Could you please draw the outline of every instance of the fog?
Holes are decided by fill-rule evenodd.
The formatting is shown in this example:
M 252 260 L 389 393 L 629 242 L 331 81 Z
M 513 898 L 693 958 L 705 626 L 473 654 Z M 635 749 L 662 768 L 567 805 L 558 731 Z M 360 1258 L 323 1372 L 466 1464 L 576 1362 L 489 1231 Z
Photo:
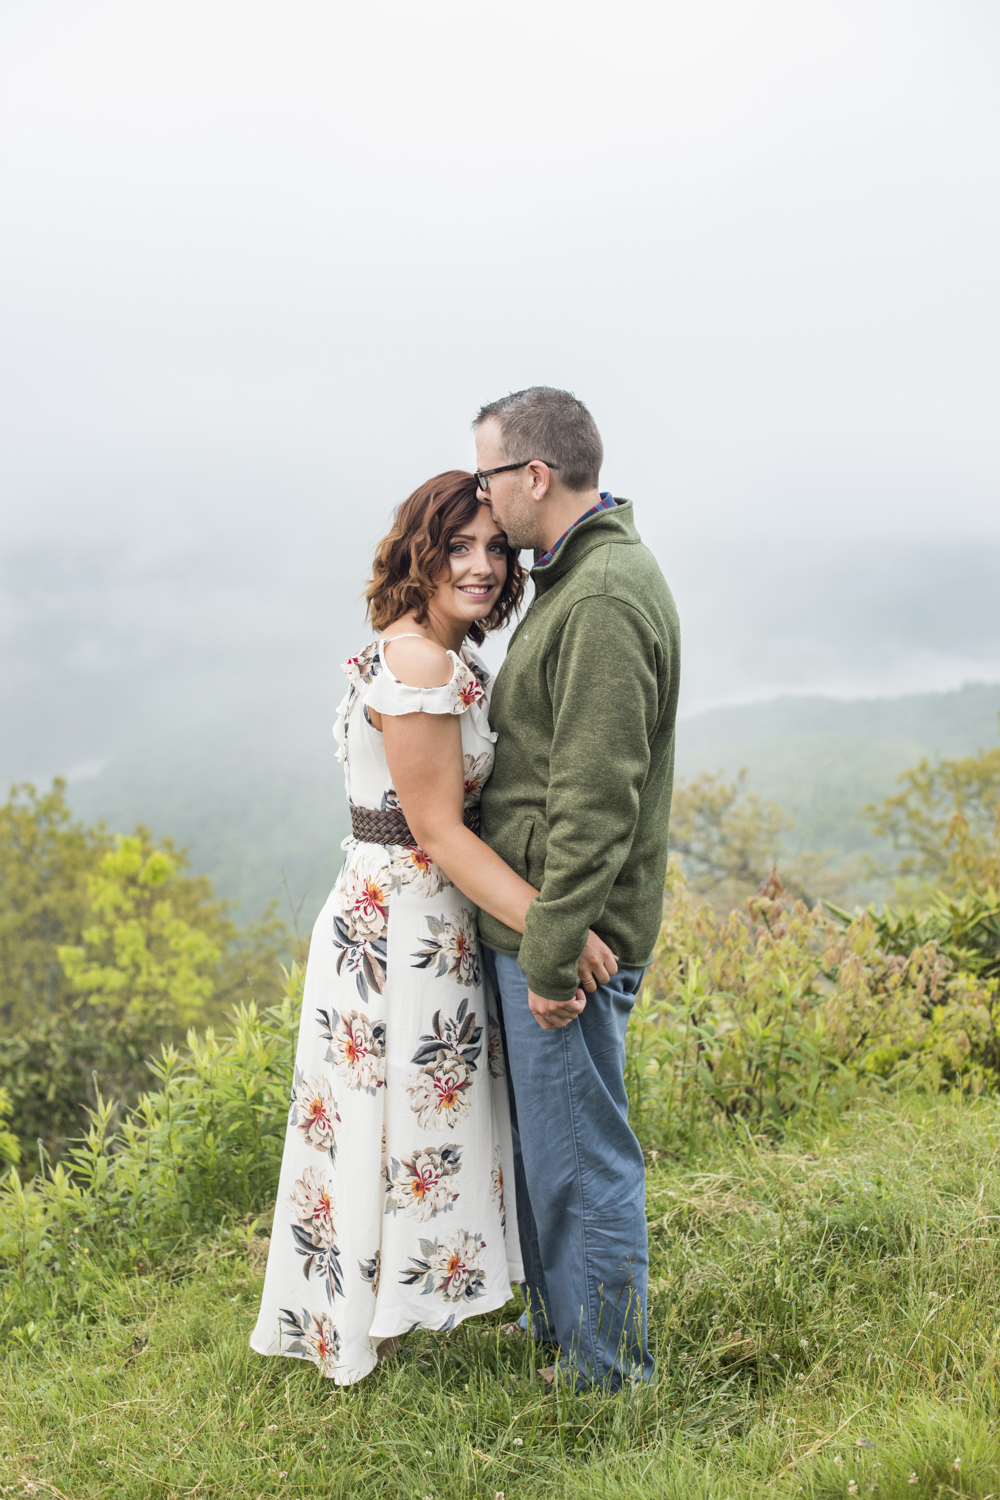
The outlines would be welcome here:
M 627 496 L 678 597 L 685 633 L 684 713 L 787 691 L 888 695 L 1000 678 L 1000 447 L 998 441 L 1000 16 L 989 0 L 754 0 L 600 4 L 516 0 L 500 9 L 432 0 L 422 6 L 170 0 L 0 0 L 0 599 L 1 773 L 11 778 L 69 771 L 120 817 L 182 805 L 196 768 L 228 764 L 230 781 L 268 743 L 268 778 L 296 777 L 299 753 L 326 757 L 342 661 L 365 631 L 356 602 L 373 544 L 394 505 L 429 474 L 473 462 L 469 423 L 480 402 L 533 382 L 565 385 L 589 402 L 606 440 L 605 487 Z

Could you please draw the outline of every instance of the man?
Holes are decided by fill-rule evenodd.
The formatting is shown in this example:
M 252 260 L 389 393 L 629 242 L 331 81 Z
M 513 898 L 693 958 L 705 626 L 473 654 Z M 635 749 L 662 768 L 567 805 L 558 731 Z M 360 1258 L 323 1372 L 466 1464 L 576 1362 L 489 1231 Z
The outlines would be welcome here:
M 643 1157 L 628 1121 L 623 1071 L 626 1024 L 661 923 L 679 674 L 679 632 L 675 605 L 655 559 L 636 533 L 631 503 L 598 490 L 602 440 L 587 408 L 568 392 L 536 386 L 482 407 L 474 424 L 480 493 L 516 548 L 533 548 L 535 597 L 514 634 L 493 690 L 490 719 L 498 733 L 495 767 L 482 796 L 482 837 L 541 893 L 529 908 L 523 937 L 482 912 L 479 928 L 501 1006 L 512 1091 L 516 1184 L 528 1308 L 519 1326 L 560 1347 L 559 1378 L 613 1389 L 652 1372 L 645 1331 L 648 1266 Z M 619 959 L 606 984 L 590 979 L 585 1003 L 577 1000 L 577 962 L 591 926 Z

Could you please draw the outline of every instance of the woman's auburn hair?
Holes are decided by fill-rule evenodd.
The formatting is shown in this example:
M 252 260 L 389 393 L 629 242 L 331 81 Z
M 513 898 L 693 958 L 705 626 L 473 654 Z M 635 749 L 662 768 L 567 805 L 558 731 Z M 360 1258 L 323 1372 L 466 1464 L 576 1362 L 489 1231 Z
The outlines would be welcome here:
M 410 611 L 419 623 L 426 623 L 428 603 L 450 568 L 449 546 L 454 535 L 475 517 L 480 507 L 475 476 L 464 471 L 449 471 L 432 478 L 412 493 L 396 510 L 391 528 L 375 549 L 372 576 L 365 588 L 368 614 L 375 629 L 381 632 Z M 487 633 L 503 627 L 520 605 L 527 577 L 516 552 L 505 540 L 507 572 L 501 592 L 488 616 L 472 624 L 467 633 L 479 645 Z

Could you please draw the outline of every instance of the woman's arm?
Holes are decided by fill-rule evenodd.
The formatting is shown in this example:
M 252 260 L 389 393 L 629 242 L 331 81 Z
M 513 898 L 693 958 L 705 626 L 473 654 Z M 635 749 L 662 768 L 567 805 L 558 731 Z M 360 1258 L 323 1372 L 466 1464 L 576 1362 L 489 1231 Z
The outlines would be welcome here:
M 417 843 L 470 900 L 518 932 L 524 931 L 526 911 L 537 892 L 464 825 L 464 774 L 460 719 L 455 715 L 420 713 L 381 718 L 388 767 L 406 820 Z
M 372 713 L 370 717 L 383 736 L 389 771 L 408 825 L 418 844 L 470 900 L 516 931 L 524 933 L 526 911 L 538 893 L 464 825 L 464 772 L 460 717 L 452 715 L 421 713 L 396 716 Z M 397 676 L 416 687 L 440 686 L 449 680 L 453 664 L 444 652 L 429 641 L 402 638 L 394 647 L 393 664 Z M 586 987 L 606 983 L 617 970 L 617 960 L 606 944 L 591 931 L 579 962 L 580 982 Z

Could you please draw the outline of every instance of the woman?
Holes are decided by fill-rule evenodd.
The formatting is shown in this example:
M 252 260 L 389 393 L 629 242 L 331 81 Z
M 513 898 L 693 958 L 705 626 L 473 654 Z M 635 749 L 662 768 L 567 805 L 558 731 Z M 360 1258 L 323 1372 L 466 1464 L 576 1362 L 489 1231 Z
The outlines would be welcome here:
M 494 739 L 488 720 L 490 674 L 466 642 L 504 625 L 522 600 L 524 572 L 469 474 L 453 471 L 429 481 L 404 502 L 379 547 L 366 596 L 378 639 L 344 665 L 350 684 L 335 727 L 353 820 L 344 868 L 313 929 L 288 1126 L 261 1309 L 250 1343 L 257 1352 L 312 1359 L 326 1377 L 345 1385 L 364 1377 L 377 1363 L 379 1345 L 417 1327 L 447 1330 L 467 1316 L 501 1308 L 522 1276 L 513 1196 L 511 1141 L 501 1032 L 479 957 L 475 904 L 522 932 L 528 905 L 537 893 L 478 839 L 478 802 L 492 765 Z M 580 972 L 604 982 L 616 966 L 609 949 L 591 933 Z

